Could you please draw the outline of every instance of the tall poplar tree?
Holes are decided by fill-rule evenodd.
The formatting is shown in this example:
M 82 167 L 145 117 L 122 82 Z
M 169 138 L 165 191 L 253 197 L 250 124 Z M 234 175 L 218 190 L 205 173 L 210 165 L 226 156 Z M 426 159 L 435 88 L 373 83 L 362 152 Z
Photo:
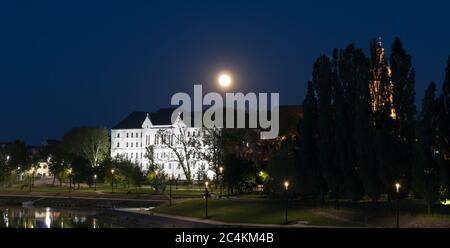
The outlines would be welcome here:
M 314 87 L 312 82 L 308 80 L 307 91 L 303 104 L 304 117 L 299 124 L 299 169 L 300 167 L 299 173 L 300 179 L 299 181 L 301 193 L 314 196 L 322 200 L 326 190 L 326 185 L 323 178 L 319 162 L 317 145 L 318 129 L 317 99 L 315 95 Z
M 414 146 L 413 184 L 414 191 L 424 198 L 427 204 L 428 213 L 430 213 L 432 204 L 439 198 L 439 170 L 437 152 L 436 154 L 438 143 L 437 137 L 438 127 L 438 117 L 437 101 L 435 97 L 436 85 L 432 82 L 428 87 L 422 102 L 422 106 L 417 129 L 417 139 Z
M 334 118 L 333 116 L 332 95 L 333 75 L 331 62 L 327 56 L 321 56 L 315 61 L 313 69 L 313 83 L 316 88 L 318 99 L 318 130 L 319 138 L 318 145 L 319 163 L 331 194 L 337 202 L 341 188 L 342 178 L 342 174 L 335 160 Z
M 397 146 L 395 152 L 399 167 L 399 173 L 404 178 L 403 187 L 405 189 L 409 188 L 409 183 L 413 154 L 414 132 L 416 108 L 415 103 L 415 72 L 412 66 L 411 56 L 407 53 L 403 47 L 401 40 L 397 37 L 392 46 L 392 51 L 390 58 L 391 77 L 393 88 L 393 106 L 396 112 L 396 116 L 394 124 L 396 141 Z

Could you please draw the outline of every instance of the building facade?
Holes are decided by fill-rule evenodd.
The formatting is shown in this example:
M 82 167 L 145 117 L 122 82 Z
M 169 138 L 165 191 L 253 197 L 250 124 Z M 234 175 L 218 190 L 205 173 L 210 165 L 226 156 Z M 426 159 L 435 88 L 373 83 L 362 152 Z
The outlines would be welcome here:
M 111 158 L 123 158 L 141 166 L 142 170 L 148 170 L 151 161 L 146 157 L 147 147 L 153 146 L 153 161 L 168 175 L 181 180 L 185 180 L 186 176 L 179 159 L 174 150 L 186 157 L 184 151 L 185 139 L 195 138 L 201 141 L 204 134 L 201 128 L 191 127 L 187 127 L 179 117 L 173 124 L 171 118 L 173 109 L 161 109 L 155 112 L 133 112 L 111 129 Z M 213 178 L 214 174 L 208 163 L 200 154 L 196 154 L 197 158 L 190 158 L 190 171 L 192 179 L 199 179 L 199 171 L 204 171 L 209 178 Z M 206 152 L 206 147 L 200 147 L 202 152 Z

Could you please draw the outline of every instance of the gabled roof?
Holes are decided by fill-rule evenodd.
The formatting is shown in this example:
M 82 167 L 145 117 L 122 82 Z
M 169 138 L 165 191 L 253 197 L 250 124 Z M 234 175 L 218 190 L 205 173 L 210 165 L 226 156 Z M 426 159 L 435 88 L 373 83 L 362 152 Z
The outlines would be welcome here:
M 174 108 L 162 108 L 155 112 L 133 112 L 111 129 L 138 129 L 142 128 L 142 125 L 148 115 L 150 120 L 153 125 L 171 125 L 171 116 Z

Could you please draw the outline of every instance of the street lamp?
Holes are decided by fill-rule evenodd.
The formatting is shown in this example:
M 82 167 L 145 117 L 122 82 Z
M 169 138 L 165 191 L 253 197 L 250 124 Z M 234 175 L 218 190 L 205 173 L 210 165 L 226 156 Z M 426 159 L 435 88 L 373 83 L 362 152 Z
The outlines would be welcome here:
M 221 166 L 219 167 L 220 175 L 220 193 L 219 198 L 222 198 L 223 184 L 223 172 L 224 168 Z
M 112 194 L 114 191 L 114 176 L 115 170 L 113 169 L 111 169 L 111 180 Z
M 170 184 L 169 191 L 169 206 L 172 206 L 172 186 L 173 174 L 169 176 L 169 186 Z
M 94 191 L 96 191 L 96 186 L 97 178 L 97 174 L 94 174 Z
M 399 228 L 399 213 L 400 209 L 399 202 L 399 196 L 400 188 L 401 186 L 399 182 L 397 182 L 396 184 L 395 182 L 396 194 L 396 200 L 397 204 L 395 205 L 397 205 L 396 222 L 397 228 Z
M 8 163 L 10 159 L 10 156 L 8 154 L 6 157 L 6 163 Z
M 20 171 L 21 167 L 19 165 L 17 168 L 17 183 L 21 182 L 20 181 Z
M 289 223 L 288 222 L 288 194 L 287 194 L 289 186 L 289 182 L 287 180 L 284 182 L 285 192 L 285 224 Z
M 208 199 L 209 195 L 208 188 L 209 182 L 207 181 L 205 181 L 205 218 L 208 218 Z
M 69 192 L 71 192 L 72 182 L 72 168 L 70 168 L 68 169 L 69 179 Z

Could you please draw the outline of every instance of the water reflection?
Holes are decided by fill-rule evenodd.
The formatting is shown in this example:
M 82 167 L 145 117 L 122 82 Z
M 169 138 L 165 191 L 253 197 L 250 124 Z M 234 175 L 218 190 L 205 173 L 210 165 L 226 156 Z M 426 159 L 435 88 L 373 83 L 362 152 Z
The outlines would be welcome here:
M 97 212 L 94 210 L 81 210 L 65 209 L 43 208 L 8 207 L 0 207 L 0 214 L 2 218 L 0 222 L 0 228 L 88 228 L 111 227 L 113 226 L 100 220 L 96 216 Z

